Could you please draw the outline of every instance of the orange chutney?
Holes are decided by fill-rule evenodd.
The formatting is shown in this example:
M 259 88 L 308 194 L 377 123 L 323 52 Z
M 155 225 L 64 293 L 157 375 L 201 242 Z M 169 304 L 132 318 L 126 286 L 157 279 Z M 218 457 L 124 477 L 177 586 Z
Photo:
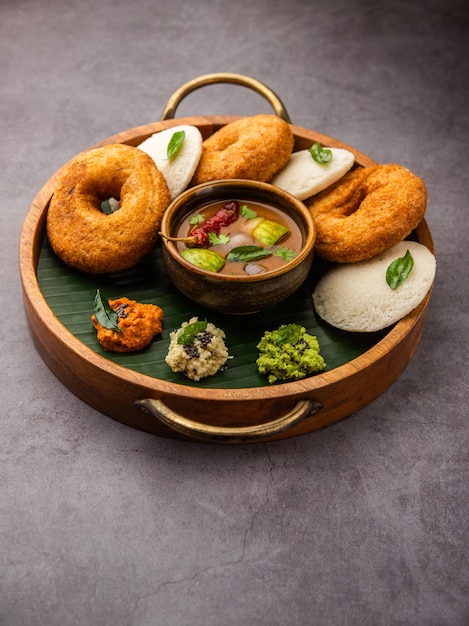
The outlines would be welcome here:
M 161 308 L 152 304 L 143 304 L 124 297 L 109 301 L 109 306 L 117 313 L 120 332 L 116 330 L 106 328 L 98 322 L 94 314 L 91 319 L 97 332 L 97 339 L 106 351 L 121 352 L 128 352 L 139 351 L 150 344 L 154 336 L 162 333 L 163 312 Z

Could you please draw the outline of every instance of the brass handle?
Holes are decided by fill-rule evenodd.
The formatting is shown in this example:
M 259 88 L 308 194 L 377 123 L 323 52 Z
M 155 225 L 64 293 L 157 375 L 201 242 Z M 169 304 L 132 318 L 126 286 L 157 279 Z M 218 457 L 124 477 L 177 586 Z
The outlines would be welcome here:
M 228 427 L 212 426 L 197 422 L 183 416 L 169 408 L 162 400 L 148 398 L 135 401 L 135 405 L 143 411 L 151 414 L 172 429 L 186 436 L 207 442 L 216 443 L 249 443 L 264 440 L 287 431 L 307 417 L 315 414 L 323 408 L 321 403 L 308 400 L 300 400 L 291 411 L 271 422 L 245 427 Z
M 232 73 L 214 73 L 200 76 L 186 83 L 174 92 L 165 105 L 162 115 L 161 120 L 174 119 L 176 110 L 178 106 L 185 96 L 197 89 L 205 85 L 221 83 L 230 83 L 247 87 L 255 91 L 261 95 L 270 103 L 276 114 L 287 122 L 292 123 L 284 105 L 278 96 L 268 87 L 258 80 L 245 75 Z

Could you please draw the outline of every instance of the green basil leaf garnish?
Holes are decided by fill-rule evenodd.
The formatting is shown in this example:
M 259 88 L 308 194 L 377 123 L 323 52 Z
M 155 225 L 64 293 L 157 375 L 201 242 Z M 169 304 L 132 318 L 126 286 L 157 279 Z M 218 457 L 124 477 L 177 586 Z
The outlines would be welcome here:
M 297 343 L 301 337 L 304 331 L 303 327 L 297 324 L 292 323 L 292 324 L 285 325 L 281 325 L 275 333 L 275 343 L 279 345 L 288 344 L 286 343 L 293 345 Z
M 270 251 L 264 248 L 256 246 L 251 246 L 240 246 L 232 249 L 228 254 L 226 258 L 227 261 L 247 262 L 255 260 L 266 257 L 271 255 Z
M 389 265 L 386 271 L 386 281 L 390 288 L 394 290 L 406 280 L 412 270 L 414 263 L 413 257 L 408 249 L 404 256 L 396 259 Z
M 94 305 L 94 313 L 97 320 L 104 328 L 118 332 L 122 332 L 118 324 L 118 314 L 110 306 L 108 300 L 102 298 L 99 288 L 95 294 Z
M 176 131 L 172 136 L 168 144 L 167 149 L 167 156 L 170 161 L 175 158 L 179 152 L 181 148 L 185 138 L 185 130 Z
M 180 330 L 177 336 L 177 343 L 181 345 L 192 345 L 198 333 L 206 330 L 208 324 L 207 320 L 202 320 L 187 325 Z
M 312 157 L 318 164 L 322 165 L 326 165 L 331 161 L 332 157 L 332 151 L 329 149 L 323 148 L 319 142 L 315 142 L 309 150 Z

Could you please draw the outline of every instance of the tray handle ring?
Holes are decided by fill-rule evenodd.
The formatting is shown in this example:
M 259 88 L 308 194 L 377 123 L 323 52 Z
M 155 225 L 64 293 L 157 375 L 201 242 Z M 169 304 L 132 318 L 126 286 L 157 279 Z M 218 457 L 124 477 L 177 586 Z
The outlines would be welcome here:
M 324 406 L 319 402 L 308 400 L 300 400 L 290 411 L 273 421 L 245 427 L 225 427 L 209 425 L 194 421 L 172 410 L 160 399 L 145 398 L 136 401 L 135 405 L 144 412 L 153 416 L 170 428 L 186 436 L 206 442 L 215 443 L 247 443 L 263 441 L 285 432 L 306 418 L 318 413 Z
M 283 103 L 277 95 L 266 85 L 260 81 L 247 75 L 232 73 L 213 73 L 197 77 L 179 87 L 168 100 L 163 110 L 161 120 L 174 119 L 176 110 L 181 101 L 191 92 L 206 85 L 221 83 L 229 83 L 243 86 L 252 89 L 261 95 L 270 103 L 276 114 L 287 122 L 291 123 L 290 117 Z

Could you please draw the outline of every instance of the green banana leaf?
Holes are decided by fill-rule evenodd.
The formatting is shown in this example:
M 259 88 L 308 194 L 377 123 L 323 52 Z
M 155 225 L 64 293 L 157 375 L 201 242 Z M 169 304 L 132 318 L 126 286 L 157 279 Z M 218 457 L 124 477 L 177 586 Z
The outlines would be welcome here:
M 339 367 L 367 351 L 385 336 L 390 329 L 374 333 L 349 333 L 335 329 L 322 321 L 314 312 L 311 295 L 316 281 L 327 266 L 318 261 L 314 261 L 312 271 L 301 289 L 290 298 L 269 310 L 254 314 L 239 316 L 220 314 L 201 307 L 184 296 L 172 285 L 162 265 L 160 247 L 156 247 L 154 251 L 130 270 L 107 275 L 90 275 L 70 269 L 52 251 L 46 238 L 41 251 L 37 272 L 39 286 L 50 308 L 65 327 L 91 350 L 115 363 L 140 373 L 169 382 L 204 388 L 247 388 L 269 386 L 268 379 L 257 371 L 256 360 L 258 356 L 257 345 L 266 330 L 274 330 L 282 324 L 296 323 L 304 326 L 307 332 L 318 337 L 321 353 L 326 362 L 326 371 Z M 148 348 L 136 353 L 125 354 L 105 352 L 97 340 L 91 318 L 97 288 L 104 298 L 113 299 L 124 296 L 145 303 L 158 304 L 164 311 L 164 328 L 162 334 L 154 339 Z M 194 316 L 207 320 L 225 331 L 230 357 L 226 368 L 212 377 L 196 382 L 190 380 L 182 374 L 172 372 L 164 360 L 169 348 L 169 333 Z

